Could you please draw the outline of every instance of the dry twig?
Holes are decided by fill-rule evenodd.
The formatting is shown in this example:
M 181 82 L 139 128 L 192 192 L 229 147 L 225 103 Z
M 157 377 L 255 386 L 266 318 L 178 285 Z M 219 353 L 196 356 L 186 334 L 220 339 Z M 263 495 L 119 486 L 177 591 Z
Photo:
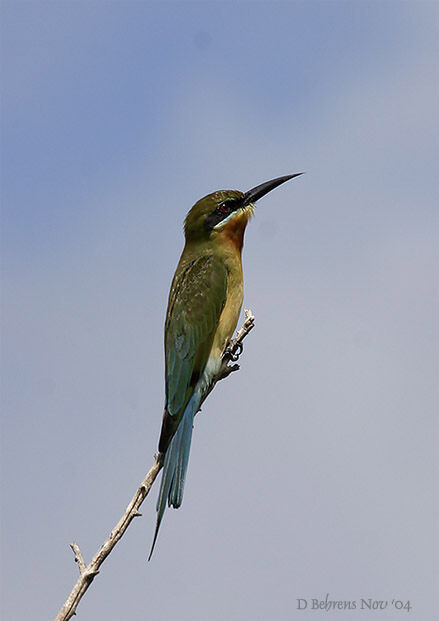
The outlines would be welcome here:
M 121 518 L 99 550 L 87 566 L 85 562 L 78 544 L 75 542 L 71 544 L 79 570 L 79 576 L 69 596 L 57 615 L 55 621 L 67 621 L 76 614 L 76 609 L 80 601 L 95 577 L 99 572 L 99 568 L 123 535 L 134 518 L 141 515 L 139 509 L 149 492 L 158 474 L 163 466 L 163 456 L 157 453 L 154 463 L 137 490 Z M 226 377 L 239 369 L 239 365 L 229 363 L 236 362 L 242 352 L 242 341 L 253 328 L 255 319 L 250 310 L 245 310 L 245 320 L 235 338 L 231 340 L 223 356 L 222 364 L 219 372 L 212 382 L 205 394 L 202 403 L 206 399 L 218 381 Z

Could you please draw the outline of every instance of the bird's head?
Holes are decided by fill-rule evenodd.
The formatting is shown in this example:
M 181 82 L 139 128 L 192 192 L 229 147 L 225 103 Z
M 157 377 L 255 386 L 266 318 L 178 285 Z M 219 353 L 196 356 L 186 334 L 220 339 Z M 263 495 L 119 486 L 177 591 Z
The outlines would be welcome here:
M 238 190 L 219 190 L 208 195 L 199 200 L 191 209 L 187 215 L 185 223 L 186 242 L 229 238 L 235 240 L 237 245 L 242 246 L 243 235 L 247 224 L 254 211 L 254 204 L 266 194 L 283 183 L 303 173 L 298 173 L 277 178 L 259 185 L 244 193 Z

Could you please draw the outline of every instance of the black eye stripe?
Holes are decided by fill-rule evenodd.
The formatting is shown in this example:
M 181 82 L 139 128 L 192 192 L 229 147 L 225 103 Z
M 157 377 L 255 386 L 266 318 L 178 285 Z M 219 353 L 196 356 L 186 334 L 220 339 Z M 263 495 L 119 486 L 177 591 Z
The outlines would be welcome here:
M 216 225 L 230 215 L 232 212 L 237 210 L 242 202 L 242 200 L 235 198 L 231 198 L 225 200 L 218 204 L 214 211 L 208 215 L 205 221 L 205 229 L 208 231 L 212 230 Z

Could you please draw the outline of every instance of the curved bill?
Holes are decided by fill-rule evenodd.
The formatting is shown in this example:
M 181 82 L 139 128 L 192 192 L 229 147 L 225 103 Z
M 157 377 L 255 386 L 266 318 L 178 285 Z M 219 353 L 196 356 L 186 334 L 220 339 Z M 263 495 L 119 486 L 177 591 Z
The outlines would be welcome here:
M 245 206 L 251 203 L 254 203 L 265 195 L 272 190 L 289 180 L 295 177 L 302 175 L 304 173 L 297 173 L 295 174 L 289 175 L 276 178 L 261 184 L 251 189 L 245 193 L 243 201 L 243 205 Z

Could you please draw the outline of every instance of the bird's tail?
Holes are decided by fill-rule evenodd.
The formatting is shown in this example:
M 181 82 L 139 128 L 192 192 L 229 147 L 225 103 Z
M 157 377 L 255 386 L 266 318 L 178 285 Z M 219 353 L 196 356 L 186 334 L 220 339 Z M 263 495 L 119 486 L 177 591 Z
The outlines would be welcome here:
M 167 502 L 169 506 L 176 508 L 181 506 L 191 443 L 194 417 L 198 409 L 200 398 L 194 394 L 190 400 L 187 406 L 177 429 L 167 449 L 165 457 L 159 494 L 156 507 L 157 513 L 157 519 L 154 537 L 148 560 L 150 560 L 152 555 Z

